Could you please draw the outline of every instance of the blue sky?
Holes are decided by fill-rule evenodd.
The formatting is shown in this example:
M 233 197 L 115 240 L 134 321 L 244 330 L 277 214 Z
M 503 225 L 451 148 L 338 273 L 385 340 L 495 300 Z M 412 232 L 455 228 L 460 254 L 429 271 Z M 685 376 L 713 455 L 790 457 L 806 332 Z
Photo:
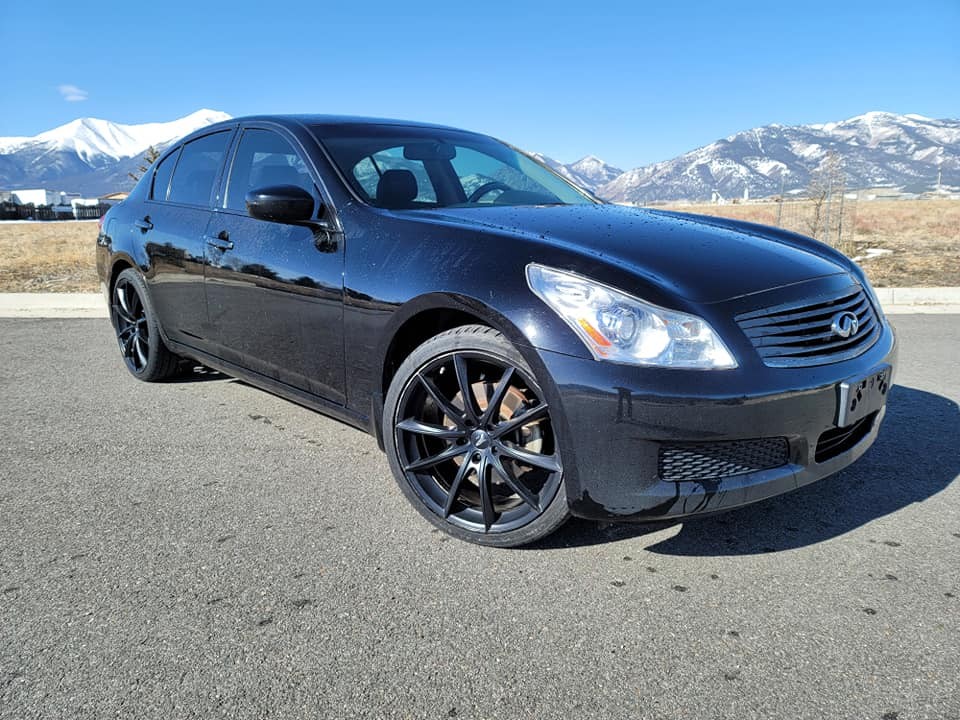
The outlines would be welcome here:
M 326 2 L 221 3 L 189 2 L 137 3 L 44 3 L 41 13 L 27 3 L 5 3 L 0 16 L 0 135 L 32 135 L 83 115 L 130 123 L 170 120 L 205 106 L 237 115 L 265 112 L 323 112 L 374 115 L 441 122 L 491 134 L 566 162 L 591 153 L 625 169 L 671 157 L 743 129 L 776 122 L 788 124 L 831 121 L 875 110 L 960 118 L 960 0 L 788 2 L 538 2 L 432 2 Z

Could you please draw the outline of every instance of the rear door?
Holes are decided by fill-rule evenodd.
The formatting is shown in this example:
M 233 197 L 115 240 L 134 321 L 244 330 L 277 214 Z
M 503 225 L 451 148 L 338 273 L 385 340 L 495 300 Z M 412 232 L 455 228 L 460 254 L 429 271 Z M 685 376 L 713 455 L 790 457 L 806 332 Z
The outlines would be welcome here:
M 251 124 L 241 131 L 207 234 L 205 283 L 211 334 L 218 355 L 278 381 L 341 404 L 345 402 L 342 325 L 343 243 L 328 243 L 328 234 L 313 227 L 291 225 L 255 219 L 246 213 L 245 196 L 253 188 L 285 184 L 302 186 L 315 197 L 315 216 L 321 207 L 322 194 L 305 154 L 294 137 L 278 127 Z M 333 211 L 326 201 L 326 213 Z
M 151 269 L 147 279 L 157 315 L 164 330 L 172 340 L 203 349 L 207 346 L 204 340 L 208 326 L 206 300 L 203 284 L 207 226 L 210 220 L 213 191 L 217 184 L 233 133 L 231 129 L 212 133 L 190 141 L 162 160 L 155 169 L 149 199 L 143 204 L 144 216 L 136 219 L 136 231 L 141 233 Z

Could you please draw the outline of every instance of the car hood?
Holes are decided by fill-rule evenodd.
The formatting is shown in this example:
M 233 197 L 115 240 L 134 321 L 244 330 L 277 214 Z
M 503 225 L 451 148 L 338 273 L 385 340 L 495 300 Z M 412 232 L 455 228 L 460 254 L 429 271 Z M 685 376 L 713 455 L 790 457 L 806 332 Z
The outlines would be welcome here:
M 772 228 L 708 217 L 601 204 L 574 206 L 451 208 L 407 212 L 407 217 L 416 216 L 424 220 L 525 237 L 549 245 L 560 246 L 615 264 L 694 302 L 716 302 L 821 277 L 850 271 L 833 251 L 813 240 Z M 551 264 L 551 256 L 545 255 L 539 262 Z

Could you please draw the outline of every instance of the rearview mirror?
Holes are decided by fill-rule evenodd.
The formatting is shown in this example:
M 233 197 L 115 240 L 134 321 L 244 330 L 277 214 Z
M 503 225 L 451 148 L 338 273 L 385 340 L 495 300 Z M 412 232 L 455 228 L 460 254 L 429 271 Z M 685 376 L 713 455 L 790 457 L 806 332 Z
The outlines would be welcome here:
M 456 147 L 446 142 L 433 142 L 424 142 L 408 143 L 404 146 L 403 155 L 405 159 L 419 161 L 424 161 L 453 160 L 456 156 Z
M 293 185 L 278 185 L 252 189 L 245 196 L 246 207 L 249 215 L 258 219 L 274 222 L 292 224 L 307 221 L 313 218 L 315 205 L 313 196 L 301 187 Z

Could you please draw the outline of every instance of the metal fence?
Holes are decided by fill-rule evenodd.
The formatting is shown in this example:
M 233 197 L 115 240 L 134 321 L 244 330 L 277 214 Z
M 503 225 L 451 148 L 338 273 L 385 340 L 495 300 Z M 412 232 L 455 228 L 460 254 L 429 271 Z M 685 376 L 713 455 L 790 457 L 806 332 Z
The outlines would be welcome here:
M 857 205 L 857 195 L 840 192 L 820 198 L 797 200 L 782 200 L 775 202 L 775 218 L 771 224 L 812 237 L 845 251 L 853 247 Z
M 98 219 L 104 215 L 111 206 L 105 203 L 101 203 L 97 205 L 85 206 L 78 205 L 74 208 L 49 206 L 36 206 L 32 204 L 22 205 L 10 202 L 1 202 L 0 207 L 0 220 L 32 220 L 45 221 L 68 220 Z
M 811 237 L 831 245 L 849 255 L 855 251 L 855 236 L 858 200 L 855 192 L 838 191 L 815 196 L 793 199 L 774 198 L 769 200 L 738 202 L 719 204 L 663 204 L 677 210 L 741 220 L 779 227 Z

